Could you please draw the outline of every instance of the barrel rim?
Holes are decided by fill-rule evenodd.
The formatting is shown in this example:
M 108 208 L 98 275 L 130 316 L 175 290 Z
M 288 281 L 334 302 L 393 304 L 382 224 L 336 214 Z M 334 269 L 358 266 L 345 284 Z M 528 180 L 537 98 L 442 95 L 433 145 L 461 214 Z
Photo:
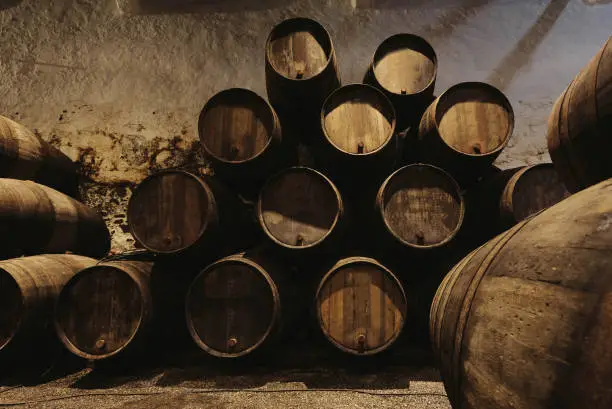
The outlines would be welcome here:
M 320 245 L 334 233 L 338 227 L 339 221 L 343 211 L 344 205 L 341 193 L 337 187 L 327 176 L 315 169 L 305 166 L 294 166 L 282 170 L 269 178 L 259 193 L 257 203 L 257 217 L 260 225 L 265 234 L 269 238 L 276 244 L 282 247 L 293 250 L 306 250 Z M 336 198 L 337 207 L 334 219 L 326 234 L 314 242 L 304 246 L 291 245 L 281 241 L 271 233 L 264 220 L 263 215 L 263 197 L 268 187 L 284 175 L 297 171 L 304 171 L 313 175 L 324 181 L 327 186 L 331 188 Z
M 377 154 L 388 146 L 396 135 L 397 115 L 395 108 L 387 96 L 382 91 L 375 87 L 368 84 L 358 83 L 353 83 L 339 87 L 329 94 L 324 101 L 320 113 L 320 123 L 326 142 L 342 154 L 354 157 L 367 157 Z M 367 89 L 376 93 L 381 97 L 383 102 L 392 115 L 391 128 L 389 134 L 383 143 L 375 150 L 365 153 L 356 153 L 348 152 L 338 147 L 330 138 L 325 127 L 325 122 L 326 114 L 331 111 L 327 110 L 329 103 L 333 97 L 342 92 L 344 92 L 354 88 L 358 88 Z
M 18 292 L 20 302 L 19 311 L 19 318 L 11 333 L 4 343 L 0 343 L 0 353 L 9 346 L 15 338 L 19 332 L 23 324 L 23 319 L 27 309 L 26 299 L 25 299 L 23 290 L 18 281 L 11 272 L 6 269 L 0 265 L 0 275 L 4 274 L 11 279 L 15 286 Z
M 388 37 L 380 43 L 376 49 L 371 61 L 370 65 L 373 77 L 376 81 L 385 91 L 394 96 L 401 97 L 409 97 L 421 94 L 431 87 L 435 82 L 437 78 L 438 64 L 438 58 L 434 48 L 425 38 L 412 33 L 398 33 Z M 380 60 L 383 55 L 384 47 L 390 45 L 393 41 L 397 41 L 401 39 L 409 40 L 407 41 L 419 43 L 424 46 L 431 54 L 427 56 L 432 58 L 435 69 L 430 81 L 421 89 L 409 94 L 398 93 L 390 90 L 381 84 L 376 74 L 376 65 Z
M 444 246 L 454 239 L 463 226 L 466 209 L 465 201 L 461 193 L 461 189 L 457 181 L 447 172 L 441 168 L 430 164 L 422 163 L 413 163 L 405 166 L 395 171 L 383 182 L 379 189 L 376 197 L 376 201 L 379 214 L 387 231 L 398 241 L 405 246 L 421 250 L 427 250 L 439 248 Z M 460 205 L 459 220 L 453 232 L 442 241 L 438 243 L 430 245 L 425 245 L 421 246 L 416 244 L 407 242 L 399 236 L 389 224 L 384 215 L 384 200 L 387 187 L 396 176 L 410 168 L 415 168 L 418 167 L 425 167 L 441 174 L 446 178 L 455 189 L 456 194 L 459 199 Z
M 408 313 L 408 301 L 406 293 L 402 284 L 397 275 L 383 264 L 374 258 L 359 256 L 353 256 L 338 260 L 325 274 L 321 280 L 317 289 L 315 297 L 315 305 L 317 320 L 319 328 L 327 340 L 340 350 L 358 356 L 368 356 L 377 354 L 384 351 L 394 344 L 402 333 L 406 322 L 406 316 Z M 362 352 L 346 347 L 335 340 L 326 330 L 321 317 L 319 297 L 323 288 L 331 276 L 336 273 L 341 269 L 354 264 L 363 264 L 373 266 L 380 269 L 393 281 L 400 293 L 404 304 L 404 317 L 398 329 L 388 341 L 376 348 Z
M 72 353 L 82 358 L 90 360 L 101 360 L 110 358 L 119 354 L 129 347 L 132 343 L 140 334 L 147 314 L 146 305 L 146 299 L 145 295 L 147 292 L 141 281 L 137 279 L 129 269 L 122 268 L 121 264 L 110 262 L 102 263 L 91 266 L 84 269 L 75 274 L 64 286 L 60 292 L 55 303 L 54 314 L 54 324 L 57 336 L 65 347 Z M 62 302 L 65 298 L 69 290 L 86 274 L 90 274 L 101 267 L 114 269 L 128 276 L 137 287 L 140 295 L 140 310 L 138 324 L 129 338 L 121 347 L 109 353 L 98 355 L 91 354 L 81 350 L 70 340 L 59 320 L 59 312 L 62 307 Z
M 333 61 L 335 57 L 335 50 L 331 36 L 329 32 L 322 24 L 315 20 L 305 17 L 295 17 L 286 19 L 275 25 L 267 36 L 265 47 L 265 56 L 266 64 L 270 66 L 275 74 L 281 77 L 285 80 L 298 82 L 302 82 L 314 79 L 320 76 L 329 66 Z M 299 24 L 309 25 L 320 31 L 320 32 L 329 43 L 329 52 L 326 52 L 327 60 L 325 66 L 318 72 L 306 78 L 301 79 L 289 77 L 278 71 L 272 62 L 271 55 L 271 49 L 270 44 L 276 34 L 282 29 L 292 24 L 301 25 Z
M 186 250 L 202 239 L 206 230 L 213 220 L 212 214 L 216 205 L 216 201 L 211 189 L 203 179 L 194 173 L 180 169 L 166 169 L 148 176 L 136 186 L 128 202 L 127 217 L 129 230 L 135 240 L 148 250 L 158 254 L 176 254 Z M 205 191 L 208 201 L 209 211 L 207 212 L 206 219 L 201 228 L 197 239 L 192 243 L 175 250 L 165 250 L 155 249 L 145 243 L 139 238 L 139 234 L 135 231 L 133 223 L 129 222 L 131 213 L 133 215 L 133 204 L 134 198 L 145 183 L 149 183 L 154 179 L 159 176 L 167 175 L 172 173 L 181 174 L 196 180 Z
M 200 144 L 206 155 L 218 162 L 228 165 L 239 165 L 251 162 L 261 157 L 268 150 L 280 128 L 280 124 L 276 112 L 270 103 L 264 98 L 256 92 L 246 88 L 237 87 L 234 87 L 221 90 L 208 99 L 199 114 L 197 127 Z M 272 123 L 272 128 L 267 141 L 263 148 L 255 155 L 245 159 L 239 160 L 228 160 L 213 153 L 204 142 L 202 135 L 203 120 L 210 109 L 218 100 L 232 93 L 241 93 L 246 94 L 262 103 L 270 114 Z
M 235 254 L 218 260 L 204 268 L 194 279 L 189 286 L 184 304 L 185 319 L 189 333 L 193 341 L 200 349 L 214 357 L 221 358 L 239 358 L 247 355 L 257 350 L 262 344 L 268 340 L 281 314 L 279 305 L 280 299 L 278 288 L 264 267 L 252 260 L 239 254 Z M 268 327 L 260 339 L 254 344 L 244 350 L 237 353 L 227 353 L 219 351 L 205 344 L 194 327 L 190 305 L 194 284 L 202 279 L 217 267 L 226 264 L 233 264 L 246 265 L 258 273 L 267 283 L 272 294 L 274 300 L 271 318 Z
M 494 86 L 484 82 L 470 81 L 456 84 L 452 86 L 445 91 L 432 103 L 434 111 L 431 117 L 436 130 L 441 139 L 446 146 L 455 152 L 465 156 L 474 157 L 481 157 L 494 156 L 501 152 L 508 144 L 512 136 L 515 125 L 515 116 L 513 107 L 506 95 L 500 90 Z M 508 113 L 508 120 L 509 126 L 503 141 L 497 148 L 489 152 L 482 154 L 477 154 L 461 151 L 449 144 L 440 131 L 438 117 L 439 102 L 448 97 L 453 92 L 461 89 L 475 87 L 487 89 L 497 96 L 500 102 L 506 109 Z

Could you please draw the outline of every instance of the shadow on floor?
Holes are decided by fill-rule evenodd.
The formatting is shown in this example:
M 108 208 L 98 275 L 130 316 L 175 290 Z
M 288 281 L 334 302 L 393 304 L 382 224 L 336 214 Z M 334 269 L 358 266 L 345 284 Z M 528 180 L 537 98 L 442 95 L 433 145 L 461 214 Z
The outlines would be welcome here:
M 123 12 L 129 14 L 160 14 L 191 13 L 202 14 L 214 12 L 221 12 L 226 13 L 250 11 L 265 10 L 288 6 L 295 0 L 259 0 L 255 1 L 247 0 L 116 0 L 118 8 Z

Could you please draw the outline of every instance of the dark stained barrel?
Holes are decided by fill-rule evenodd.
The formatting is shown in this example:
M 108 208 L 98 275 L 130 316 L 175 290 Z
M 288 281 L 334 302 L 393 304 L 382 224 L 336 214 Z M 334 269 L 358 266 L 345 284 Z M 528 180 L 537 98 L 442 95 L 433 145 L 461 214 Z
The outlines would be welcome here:
M 64 284 L 79 271 L 96 263 L 95 259 L 74 255 L 58 255 L 33 256 L 0 261 L 0 359 L 24 359 L 39 351 L 45 351 L 50 354 L 51 344 L 55 339 L 52 329 L 52 313 L 55 301 Z
M 422 164 L 415 164 L 403 167 L 395 172 L 381 185 L 376 198 L 376 205 L 377 217 L 383 227 L 383 238 L 390 239 L 406 248 L 419 251 L 435 249 L 443 247 L 450 243 L 457 234 L 462 226 L 465 212 L 465 205 L 458 185 L 450 175 L 441 169 L 432 165 Z
M 48 187 L 29 181 L 10 179 L 0 179 L 0 253 L 4 258 L 45 253 L 62 253 L 69 251 L 78 254 L 95 257 L 107 255 L 110 247 L 110 234 L 101 216 L 92 209 L 66 195 Z
M 51 187 L 69 195 L 74 196 L 76 192 L 77 182 L 77 167 L 75 163 L 60 151 L 41 139 L 24 126 L 0 115 L 0 177 L 24 180 L 32 180 L 38 183 Z
M 267 236 L 273 243 L 283 249 L 298 253 L 303 253 L 323 247 L 330 248 L 342 235 L 344 227 L 344 204 L 341 194 L 331 180 L 321 173 L 313 169 L 305 167 L 293 167 L 283 171 L 269 179 L 260 194 L 257 209 L 257 214 L 260 225 Z
M 449 170 L 452 174 L 478 173 L 490 166 L 507 144 L 514 128 L 514 114 L 511 104 L 503 93 L 491 85 L 477 82 L 465 82 L 453 86 L 441 95 L 427 108 L 420 122 L 419 131 L 420 151 L 424 162 L 435 164 Z
M 329 34 L 321 24 L 308 18 L 291 18 L 280 23 L 272 29 L 266 42 L 265 70 L 267 93 L 270 102 L 280 116 L 285 134 L 294 136 L 308 143 L 319 132 L 319 114 L 321 106 L 328 95 L 340 86 L 340 80 L 333 43 Z
M 365 83 L 372 85 L 383 91 L 393 104 L 397 115 L 398 129 L 403 129 L 419 121 L 423 112 L 432 101 L 437 73 L 437 56 L 432 46 L 423 38 L 413 34 L 401 33 L 392 36 L 383 41 L 376 50 L 372 61 L 364 78 Z
M 555 407 L 604 409 L 612 406 L 610 379 L 612 372 L 612 357 L 609 349 L 612 324 L 612 180 L 608 180 L 574 195 L 503 233 L 470 254 L 451 271 L 440 286 L 431 310 L 430 331 L 435 352 L 439 360 L 446 389 L 453 407 L 459 409 L 495 408 L 504 409 L 517 408 L 542 409 Z
M 232 88 L 220 92 L 209 99 L 201 112 L 198 125 L 200 141 L 206 156 L 212 162 L 217 174 L 228 182 L 247 184 L 253 181 L 260 181 L 287 163 L 289 148 L 283 137 L 279 120 L 274 110 L 267 101 L 254 92 L 243 88 Z
M 395 131 L 396 121 L 395 112 L 391 103 L 382 92 L 372 86 L 361 84 L 350 84 L 342 87 L 333 92 L 325 101 L 320 116 L 324 139 L 323 143 L 324 165 L 327 171 L 342 176 L 352 176 L 356 172 L 379 173 L 383 174 L 391 169 L 398 159 L 399 153 Z
M 549 152 L 555 166 L 570 191 L 575 192 L 594 184 L 612 177 L 612 164 L 608 156 L 612 149 L 612 39 L 609 39 L 599 52 L 579 74 L 568 87 L 556 102 L 549 118 L 547 139 Z
M 245 213 L 237 199 L 222 185 L 212 177 L 197 175 L 184 170 L 165 170 L 152 175 L 139 184 L 133 193 L 128 206 L 128 222 L 130 230 L 135 239 L 145 248 L 156 253 L 168 255 L 201 250 L 216 250 L 232 239 L 239 243 L 241 233 L 246 236 L 246 231 L 239 232 L 241 224 L 245 221 Z
M 291 298 L 285 299 L 280 277 L 283 273 L 282 267 L 268 261 L 242 253 L 224 258 L 206 267 L 194 280 L 188 292 L 185 304 L 187 325 L 192 338 L 198 347 L 212 356 L 223 358 L 233 358 L 244 357 L 274 344 L 281 334 L 281 318 L 287 322 L 290 318 L 286 302 L 292 302 Z
M 327 273 L 322 280 L 317 291 L 315 304 L 318 321 L 322 332 L 332 345 L 344 352 L 356 355 L 374 355 L 391 347 L 397 339 L 403 328 L 407 312 L 407 301 L 402 285 L 393 272 L 376 260 L 363 257 L 350 257 L 338 261 Z
M 59 338 L 68 350 L 79 357 L 91 360 L 102 360 L 114 357 L 129 347 L 133 350 L 142 345 L 153 323 L 154 313 L 150 282 L 154 263 L 141 261 L 109 261 L 92 266 L 81 271 L 68 282 L 58 297 L 55 314 L 55 325 Z

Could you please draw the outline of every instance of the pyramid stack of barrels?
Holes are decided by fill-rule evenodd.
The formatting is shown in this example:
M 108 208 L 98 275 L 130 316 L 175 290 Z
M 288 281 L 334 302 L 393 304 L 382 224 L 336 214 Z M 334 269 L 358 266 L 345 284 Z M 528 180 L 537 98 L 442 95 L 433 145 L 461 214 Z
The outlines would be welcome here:
M 352 356 L 370 356 L 405 347 L 429 331 L 449 395 L 456 408 L 509 407 L 542 408 L 564 401 L 578 402 L 588 391 L 593 408 L 611 407 L 610 389 L 601 390 L 612 372 L 612 350 L 602 344 L 609 338 L 612 262 L 610 164 L 605 156 L 612 151 L 612 47 L 610 40 L 554 104 L 549 124 L 548 142 L 553 162 L 502 170 L 492 165 L 512 137 L 515 116 L 508 98 L 494 86 L 478 82 L 461 82 L 434 96 L 439 58 L 427 40 L 412 34 L 397 34 L 383 41 L 364 70 L 363 83 L 342 85 L 332 38 L 321 24 L 305 17 L 285 20 L 272 29 L 265 46 L 265 75 L 268 100 L 246 88 L 225 89 L 207 100 L 198 118 L 198 131 L 203 153 L 212 165 L 214 174 L 202 172 L 197 165 L 154 172 L 135 188 L 128 207 L 128 227 L 142 251 L 96 262 L 77 256 L 41 256 L 0 262 L 0 349 L 23 332 L 17 328 L 25 315 L 43 316 L 43 306 L 55 303 L 54 326 L 60 341 L 73 354 L 92 361 L 146 354 L 150 345 L 180 330 L 205 357 L 240 358 L 264 354 L 310 325 L 328 347 Z M 1 198 L 6 229 L 18 231 L 7 247 L 27 255 L 67 251 L 98 257 L 106 239 L 98 221 L 87 208 L 47 187 L 3 178 Z M 43 164 L 63 169 L 62 157 L 46 147 L 28 151 L 28 167 L 15 165 L 14 177 L 30 178 Z M 30 295 L 28 277 L 39 271 L 48 295 Z M 537 376 L 551 381 L 537 390 L 526 388 L 524 380 Z M 38 325 L 28 326 L 30 342 Z M 33 241 L 30 230 L 43 231 Z M 571 337 L 584 336 L 584 345 Z

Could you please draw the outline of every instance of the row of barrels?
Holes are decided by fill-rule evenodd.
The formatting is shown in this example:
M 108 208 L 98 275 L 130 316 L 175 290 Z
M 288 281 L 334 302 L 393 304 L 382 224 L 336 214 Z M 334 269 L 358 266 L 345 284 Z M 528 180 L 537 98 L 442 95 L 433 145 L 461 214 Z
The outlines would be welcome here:
M 388 177 L 374 193 L 364 189 L 356 200 L 351 200 L 323 173 L 308 167 L 293 167 L 285 169 L 269 178 L 260 192 L 252 216 L 242 202 L 213 177 L 199 175 L 183 170 L 165 170 L 150 176 L 135 189 L 128 205 L 128 226 L 139 245 L 158 254 L 171 255 L 200 252 L 205 249 L 247 248 L 258 234 L 250 234 L 250 229 L 263 232 L 266 240 L 283 254 L 308 257 L 314 253 L 327 253 L 348 250 L 357 243 L 389 250 L 412 251 L 411 255 L 425 255 L 448 248 L 462 231 L 467 235 L 491 237 L 535 213 L 556 203 L 569 195 L 550 163 L 498 172 L 465 198 L 456 181 L 442 169 L 429 164 L 412 164 L 399 169 Z M 372 233 L 378 239 L 373 242 Z

